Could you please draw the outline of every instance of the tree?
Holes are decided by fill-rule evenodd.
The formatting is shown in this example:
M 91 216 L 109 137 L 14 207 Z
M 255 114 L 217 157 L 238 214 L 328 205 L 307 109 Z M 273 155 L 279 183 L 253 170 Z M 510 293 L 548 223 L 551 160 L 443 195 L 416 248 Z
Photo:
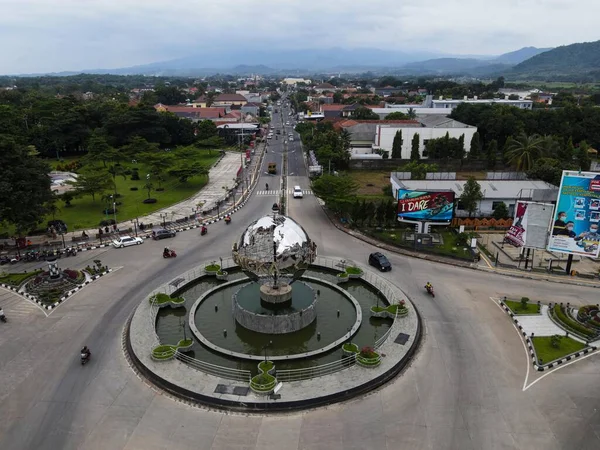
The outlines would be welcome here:
M 177 177 L 180 182 L 185 183 L 187 182 L 188 178 L 198 175 L 204 175 L 208 174 L 208 169 L 200 163 L 194 163 L 190 165 L 188 164 L 183 164 L 172 169 L 168 170 L 168 174 L 172 176 Z
M 320 198 L 324 200 L 326 205 L 334 212 L 339 213 L 349 210 L 356 193 L 358 186 L 354 180 L 350 177 L 344 176 L 339 176 L 324 174 L 313 182 L 313 192 Z
M 526 171 L 532 168 L 536 159 L 540 157 L 543 140 L 539 135 L 528 136 L 523 133 L 516 138 L 507 141 L 507 146 L 505 151 L 505 155 L 509 163 L 515 167 L 518 171 Z
M 556 159 L 550 158 L 540 158 L 535 163 L 533 168 L 529 171 L 527 173 L 528 178 L 545 181 L 556 186 L 560 185 L 563 168 L 561 162 Z
M 351 133 L 345 128 L 340 131 L 339 136 L 341 146 L 344 151 L 348 151 L 350 149 L 351 143 Z
M 495 139 L 491 141 L 490 141 L 487 147 L 487 168 L 490 169 L 494 169 L 496 165 L 497 159 L 498 147 L 498 143 Z
M 79 195 L 91 195 L 94 203 L 96 195 L 101 195 L 103 194 L 114 186 L 110 175 L 106 170 L 88 169 L 89 170 L 84 170 L 80 173 L 75 181 L 66 182 L 74 186 L 75 192 Z
M 469 213 L 470 218 L 477 209 L 477 203 L 483 199 L 483 195 L 481 191 L 481 187 L 474 177 L 469 177 L 467 181 L 464 186 L 463 191 L 460 197 L 461 204 L 465 210 Z
M 426 174 L 432 172 L 437 172 L 439 167 L 435 164 L 429 164 L 425 162 L 420 162 L 412 160 L 407 164 L 402 167 L 402 171 L 411 173 L 411 178 L 415 180 L 422 180 L 426 178 Z
M 470 146 L 470 150 L 468 155 L 468 159 L 472 160 L 476 160 L 479 158 L 481 151 L 480 136 L 478 132 L 475 132 L 471 140 Z
M 492 213 L 493 218 L 498 220 L 508 218 L 509 214 L 509 211 L 507 205 L 503 202 L 499 202 L 496 206 L 493 211 L 493 215 Z
M 410 107 L 407 112 L 407 117 L 410 119 L 415 119 L 417 115 L 416 116 L 416 112 L 414 108 Z
M 19 235 L 35 228 L 43 219 L 46 212 L 45 207 L 52 199 L 51 182 L 47 174 L 50 170 L 46 163 L 36 157 L 30 156 L 27 148 L 16 144 L 15 139 L 0 135 L 0 222 L 15 226 L 16 230 Z
M 114 159 L 116 155 L 115 149 L 110 146 L 103 135 L 93 134 L 90 138 L 88 145 L 88 153 L 85 158 L 88 162 L 93 163 L 98 162 L 102 162 L 104 167 L 107 167 L 107 162 Z
M 579 145 L 576 154 L 577 161 L 579 165 L 580 170 L 585 171 L 589 171 L 591 167 L 591 159 L 589 155 L 589 146 L 586 141 L 582 141 Z
M 130 159 L 134 160 L 142 157 L 142 155 L 149 153 L 154 153 L 159 151 L 158 145 L 154 143 L 151 143 L 142 137 L 138 136 L 135 136 L 130 139 L 128 143 L 119 149 L 119 160 Z
M 148 196 L 149 199 L 151 194 L 151 193 L 154 189 L 154 186 L 152 182 L 148 181 L 147 181 L 145 185 L 144 184 L 143 189 L 147 190 Z
M 212 137 L 217 136 L 218 132 L 217 126 L 213 121 L 209 120 L 202 120 L 196 124 L 196 136 L 198 140 L 203 140 L 208 139 Z
M 159 184 L 159 188 L 161 188 L 164 177 L 165 172 L 172 166 L 173 157 L 171 154 L 158 152 L 160 153 L 145 153 L 141 155 L 143 160 L 150 168 L 150 173 L 158 180 Z
M 370 108 L 364 107 L 363 108 L 362 106 L 355 109 L 352 114 L 352 118 L 359 120 L 378 120 L 380 119 L 378 114 L 374 113 Z
M 342 102 L 343 98 L 343 94 L 340 92 L 335 92 L 333 95 L 333 102 L 337 104 Z
M 399 111 L 396 111 L 385 116 L 385 120 L 407 120 L 409 119 L 408 115 L 405 114 Z
M 575 149 L 573 143 L 573 138 L 569 137 L 567 144 L 561 147 L 558 154 L 558 158 L 561 162 L 566 163 L 572 163 L 575 155 Z
M 380 201 L 376 208 L 375 217 L 377 224 L 380 228 L 384 223 L 386 218 L 387 212 L 387 202 L 383 200 L 381 201 Z
M 414 133 L 411 143 L 411 152 L 410 157 L 411 161 L 419 161 L 420 159 L 420 137 L 418 133 Z
M 206 99 L 206 106 L 209 107 L 213 104 L 215 100 L 218 95 L 215 91 L 211 91 L 207 93 L 205 97 Z
M 394 138 L 392 146 L 391 158 L 401 159 L 402 157 L 402 144 L 403 146 L 402 130 L 398 130 L 395 135 Z

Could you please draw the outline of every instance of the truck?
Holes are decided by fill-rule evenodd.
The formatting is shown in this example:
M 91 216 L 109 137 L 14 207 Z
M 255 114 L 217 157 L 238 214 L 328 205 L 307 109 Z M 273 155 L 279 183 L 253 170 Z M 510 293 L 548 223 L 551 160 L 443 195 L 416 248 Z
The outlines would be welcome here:
M 269 163 L 268 164 L 268 173 L 271 174 L 276 174 L 277 172 L 277 168 L 276 163 L 272 162 L 271 162 Z

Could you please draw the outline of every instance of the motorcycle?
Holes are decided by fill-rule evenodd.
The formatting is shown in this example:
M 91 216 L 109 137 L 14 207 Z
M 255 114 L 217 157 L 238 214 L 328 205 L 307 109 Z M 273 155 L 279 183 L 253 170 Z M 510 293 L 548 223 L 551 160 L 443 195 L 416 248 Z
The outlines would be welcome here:
M 4 322 L 2 323 L 7 323 L 7 319 L 5 315 L 4 314 L 0 316 L 0 321 Z
M 231 223 L 231 219 L 228 215 L 224 220 L 227 225 Z
M 166 258 L 177 257 L 177 255 L 175 251 L 174 250 L 170 250 L 167 252 L 163 252 L 163 258 Z
M 201 230 L 201 235 L 203 236 L 207 234 L 207 228 L 203 226 Z
M 434 291 L 433 286 L 425 286 L 426 291 L 427 289 L 428 294 L 429 294 L 434 298 L 435 298 L 435 294 Z
M 90 360 L 91 356 L 91 352 L 88 353 L 82 352 L 80 356 L 81 364 L 82 365 L 84 365 Z

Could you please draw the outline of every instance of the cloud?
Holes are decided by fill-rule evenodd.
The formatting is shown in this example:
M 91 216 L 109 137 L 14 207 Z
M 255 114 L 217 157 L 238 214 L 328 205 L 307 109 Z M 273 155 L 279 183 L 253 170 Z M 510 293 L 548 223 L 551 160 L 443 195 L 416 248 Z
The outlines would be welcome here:
M 257 49 L 356 48 L 375 48 L 404 51 L 426 51 L 451 54 L 497 54 L 531 45 L 541 47 L 555 46 L 597 39 L 594 19 L 600 15 L 600 3 L 596 0 L 579 0 L 575 9 L 571 0 L 407 0 L 331 1 L 299 0 L 194 0 L 184 1 L 144 0 L 0 0 L 0 42 L 4 42 L 0 73 L 19 73 L 121 67 L 181 57 L 201 51 L 237 48 Z

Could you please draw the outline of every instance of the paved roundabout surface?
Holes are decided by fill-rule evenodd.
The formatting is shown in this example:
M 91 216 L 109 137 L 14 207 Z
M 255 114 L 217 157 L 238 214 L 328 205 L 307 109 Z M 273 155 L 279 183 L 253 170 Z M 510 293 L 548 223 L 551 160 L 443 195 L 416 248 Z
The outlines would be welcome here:
M 175 260 L 163 260 L 160 254 L 164 243 L 148 241 L 140 246 L 118 250 L 104 249 L 81 253 L 68 261 L 74 267 L 83 267 L 98 258 L 111 267 L 123 267 L 82 290 L 49 313 L 6 291 L 0 291 L 0 299 L 10 321 L 0 327 L 0 449 L 361 449 L 600 449 L 600 361 L 596 353 L 542 374 L 533 372 L 521 339 L 503 312 L 488 298 L 506 295 L 524 296 L 543 301 L 569 301 L 573 304 L 597 303 L 597 290 L 576 286 L 511 278 L 389 254 L 394 270 L 381 275 L 398 286 L 413 300 L 423 319 L 423 342 L 413 362 L 397 377 L 379 389 L 349 401 L 307 411 L 282 414 L 253 415 L 216 411 L 180 403 L 147 385 L 131 369 L 123 354 L 122 331 L 130 315 L 152 290 L 195 265 L 228 253 L 232 242 L 252 219 L 268 213 L 274 197 L 256 195 L 234 217 L 231 226 L 221 222 L 211 226 L 203 238 L 196 229 L 180 234 L 168 244 L 180 254 Z M 319 246 L 319 253 L 364 263 L 372 247 L 333 228 L 312 195 L 290 200 L 289 215 L 299 221 Z M 92 350 L 92 361 L 83 367 L 79 363 L 79 349 L 86 343 Z M 309 189 L 308 180 L 297 172 L 287 183 Z M 436 299 L 425 296 L 422 287 L 429 280 L 436 286 Z M 280 148 L 274 140 L 268 154 L 280 159 Z M 264 175 L 259 182 L 276 185 L 278 177 Z

